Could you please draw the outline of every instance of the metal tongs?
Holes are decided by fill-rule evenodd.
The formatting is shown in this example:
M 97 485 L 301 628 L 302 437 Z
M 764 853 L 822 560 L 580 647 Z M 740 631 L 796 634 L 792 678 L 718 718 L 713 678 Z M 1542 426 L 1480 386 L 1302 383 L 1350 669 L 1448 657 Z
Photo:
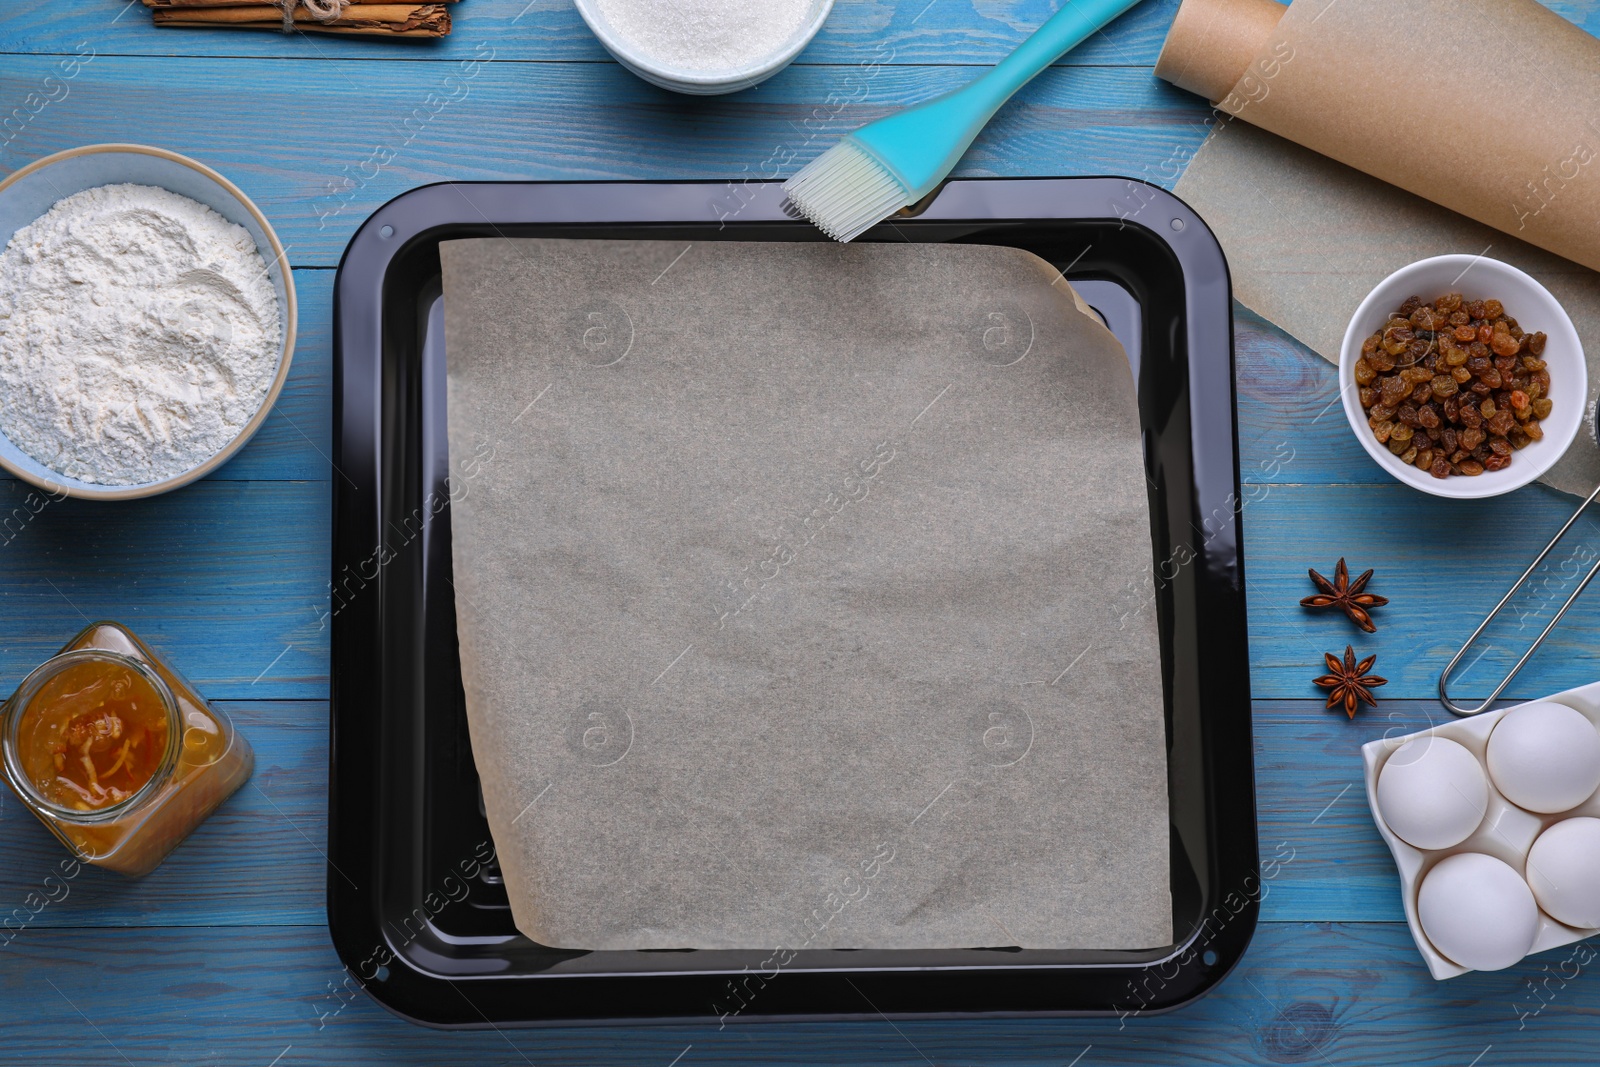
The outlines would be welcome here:
M 1561 540 L 1586 509 L 1600 496 L 1600 486 L 1597 486 L 1574 512 L 1494 608 L 1484 619 L 1444 669 L 1439 678 L 1439 700 L 1451 713 L 1464 717 L 1479 714 L 1489 708 L 1538 649 L 1573 604 L 1600 571 L 1600 560 L 1595 563 L 1530 646 L 1485 700 L 1477 706 L 1466 708 L 1456 705 L 1447 694 L 1447 682 L 1451 673 L 1490 624 Z M 1598 412 L 1594 432 L 1600 441 L 1600 412 Z

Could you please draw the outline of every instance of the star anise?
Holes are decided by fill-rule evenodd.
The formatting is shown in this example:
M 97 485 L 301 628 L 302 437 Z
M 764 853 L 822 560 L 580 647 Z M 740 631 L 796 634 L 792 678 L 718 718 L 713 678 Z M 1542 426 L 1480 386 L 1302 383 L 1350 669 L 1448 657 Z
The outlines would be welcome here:
M 1341 557 L 1336 566 L 1332 583 L 1313 569 L 1308 570 L 1309 577 L 1321 593 L 1301 599 L 1301 605 L 1310 608 L 1337 607 L 1362 629 L 1370 634 L 1377 629 L 1366 609 L 1388 604 L 1387 598 L 1362 591 L 1374 573 L 1371 568 L 1351 582 L 1345 560 Z
M 1375 707 L 1377 703 L 1370 690 L 1386 683 L 1387 679 L 1367 673 L 1375 663 L 1375 654 L 1357 663 L 1352 647 L 1347 645 L 1343 661 L 1331 653 L 1325 653 L 1326 665 L 1331 673 L 1314 679 L 1314 685 L 1331 690 L 1325 708 L 1331 709 L 1341 704 L 1350 719 L 1354 718 L 1360 700 Z

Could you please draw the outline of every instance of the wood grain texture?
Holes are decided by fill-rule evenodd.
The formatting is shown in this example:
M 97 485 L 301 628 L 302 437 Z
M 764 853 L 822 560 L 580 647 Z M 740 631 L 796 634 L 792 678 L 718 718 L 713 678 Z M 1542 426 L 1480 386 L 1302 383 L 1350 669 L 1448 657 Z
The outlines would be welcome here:
M 254 749 L 256 765 L 253 777 L 150 875 L 135 881 L 85 865 L 61 890 L 46 878 L 62 879 L 63 846 L 7 790 L 0 799 L 0 923 L 0 946 L 36 927 L 91 927 L 324 924 L 328 709 L 326 701 L 217 701 Z
M 0 140 L 0 168 L 12 169 L 45 154 L 93 141 L 132 141 L 169 148 L 213 165 L 238 184 L 268 215 L 295 266 L 335 267 L 349 237 L 371 211 L 410 187 L 443 180 L 559 180 L 638 177 L 731 180 L 786 177 L 858 125 L 965 83 L 971 73 L 950 67 L 885 67 L 871 73 L 837 66 L 791 68 L 748 94 L 694 99 L 654 88 L 613 64 L 433 64 L 298 60 L 154 58 L 99 55 L 63 82 L 54 57 L 14 56 L 0 64 Z M 1206 103 L 1154 79 L 1146 69 L 1091 67 L 1047 70 L 999 113 L 957 168 L 957 175 L 1125 174 L 1172 184 L 1205 134 Z M 283 86 L 316 86 L 316 106 L 295 106 Z
M 362 60 L 382 63 L 449 62 L 471 56 L 478 41 L 494 41 L 498 57 L 521 62 L 609 62 L 609 56 L 586 28 L 570 0 L 471 0 L 455 7 L 452 36 L 437 42 L 383 42 L 265 33 L 156 30 L 137 2 L 125 9 L 126 0 L 99 0 L 64 6 L 54 0 L 10 0 L 0 31 L 0 53 L 74 54 L 88 45 L 105 54 Z M 990 65 L 1002 58 L 1060 7 L 1057 0 L 838 0 L 822 30 L 796 61 L 797 65 L 856 64 L 869 56 L 896 65 Z M 1170 25 L 1179 0 L 1145 0 L 1106 29 L 1058 61 L 1061 66 L 1152 66 Z M 1544 0 L 1547 6 L 1592 32 L 1600 25 L 1594 0 Z
M 20 934 L 0 933 L 0 1060 L 40 1064 L 561 1063 L 1099 1064 L 1558 1064 L 1594 1062 L 1600 984 L 1563 949 L 1504 972 L 1437 983 L 1428 978 L 1402 923 L 1394 866 L 1366 811 L 1360 743 L 1437 722 L 1435 671 L 1567 512 L 1568 499 L 1536 487 L 1478 505 L 1429 500 L 1390 481 L 1352 440 L 1333 398 L 1333 368 L 1247 311 L 1235 316 L 1260 839 L 1269 872 L 1260 931 L 1242 966 L 1213 996 L 1158 1019 L 837 1024 L 445 1034 L 397 1021 L 347 983 L 322 928 L 327 756 L 327 598 L 329 525 L 331 267 L 370 210 L 416 184 L 444 179 L 741 178 L 786 176 L 856 125 L 969 80 L 1057 8 L 1057 0 L 839 0 L 827 27 L 794 67 L 752 92 L 700 101 L 655 90 L 609 63 L 566 0 L 462 0 L 453 37 L 436 45 L 152 29 L 143 8 L 116 0 L 11 0 L 0 13 L 0 173 L 58 148 L 117 139 L 164 145 L 219 167 L 261 204 L 289 248 L 303 307 L 295 366 L 277 410 L 237 459 L 202 484 L 138 505 L 50 504 L 34 516 L 24 487 L 0 481 L 0 679 L 15 680 L 94 616 L 131 624 L 231 713 L 257 749 L 257 776 L 150 877 L 135 883 L 85 869 L 65 897 L 33 913 L 32 903 L 65 853 L 10 795 L 0 800 L 0 926 L 27 917 Z M 958 174 L 1131 174 L 1170 187 L 1205 134 L 1206 104 L 1156 81 L 1148 72 L 1178 0 L 1149 0 L 1039 78 L 982 136 Z M 1380 570 L 1374 588 L 1393 599 L 1369 637 L 1336 616 L 1303 614 L 1307 566 L 1326 572 L 1339 555 Z M 1353 721 L 1322 709 L 1312 678 L 1321 653 L 1349 642 L 1378 653 L 1384 703 Z M 1589 644 L 1600 623 L 1600 601 L 1583 602 L 1513 691 L 1530 696 L 1593 680 Z M 1527 608 L 1549 607 L 1561 583 L 1600 555 L 1600 528 L 1538 580 Z M 1535 624 L 1518 614 L 1460 688 L 1471 694 Z M 1600 0 L 1556 0 L 1549 6 L 1590 31 L 1600 28 Z
M 1264 485 L 1257 500 L 1245 493 L 1245 545 L 1252 655 L 1252 694 L 1258 699 L 1308 699 L 1318 693 L 1309 680 L 1324 672 L 1321 653 L 1353 645 L 1361 654 L 1378 653 L 1375 672 L 1389 679 L 1379 698 L 1433 699 L 1440 670 L 1572 511 L 1571 499 L 1536 485 L 1490 501 L 1459 501 L 1425 498 L 1399 482 L 1386 485 Z M 1485 695 L 1528 645 L 1600 553 L 1600 529 L 1587 518 L 1569 536 L 1571 548 L 1552 555 L 1521 596 L 1479 641 L 1480 660 L 1467 659 L 1455 674 L 1451 690 L 1458 698 Z M 1592 651 L 1600 628 L 1600 597 L 1583 597 L 1504 694 L 1509 698 L 1527 699 L 1590 683 L 1597 673 Z M 1339 612 L 1302 610 L 1298 600 L 1314 591 L 1305 571 L 1312 567 L 1327 576 L 1342 555 L 1356 571 L 1377 568 L 1369 588 L 1391 600 L 1373 613 L 1377 634 L 1363 634 Z
M 85 42 L 119 54 L 329 58 L 395 62 L 450 61 L 470 56 L 477 41 L 493 41 L 503 59 L 535 62 L 609 62 L 609 56 L 592 36 L 570 0 L 471 0 L 455 6 L 452 36 L 437 42 L 368 42 L 261 33 L 156 30 L 140 5 L 120 14 L 126 0 L 96 0 L 67 6 L 47 0 L 10 0 L 4 24 L 0 26 L 0 52 L 71 53 Z M 994 64 L 1058 8 L 1055 0 L 838 0 L 819 34 L 797 60 L 799 64 L 851 64 L 871 54 L 894 64 Z M 1062 66 L 1152 65 L 1177 7 L 1177 0 L 1146 0 L 1138 7 L 1060 61 Z
M 1417 960 L 1406 929 L 1396 923 L 1266 923 L 1237 972 L 1206 998 L 1176 1013 L 1147 1019 L 907 1021 L 630 1028 L 605 1027 L 449 1033 L 410 1026 L 389 1015 L 350 983 L 321 929 L 304 927 L 28 931 L 5 949 L 0 984 L 7 1008 L 0 1030 L 7 1054 L 17 1063 L 266 1064 L 385 1065 L 457 1063 L 638 1065 L 749 1064 L 1040 1065 L 1220 1065 L 1409 1063 L 1467 1066 L 1493 1045 L 1483 1064 L 1592 1064 L 1593 1020 L 1600 1007 L 1600 983 L 1588 970 L 1555 953 L 1505 971 L 1434 982 Z M 458 995 L 471 999 L 471 983 L 461 983 Z M 78 1059 L 62 1055 L 69 1040 Z
M 0 605 L 9 624 L 0 631 L 0 677 L 14 683 L 94 619 L 122 621 L 173 662 L 208 699 L 327 699 L 327 629 L 322 625 L 328 599 L 330 496 L 326 481 L 207 481 L 160 497 L 110 504 L 69 499 L 48 503 L 0 547 Z M 0 482 L 0 517 L 26 511 L 27 491 L 16 482 Z
M 27 927 L 273 925 L 312 924 L 322 922 L 326 832 L 327 704 L 320 701 L 219 701 L 257 751 L 257 769 L 251 782 L 150 876 L 134 883 L 90 868 L 75 880 L 67 899 L 31 915 L 27 901 L 65 856 L 56 840 L 7 793 L 0 810 L 0 941 L 8 918 Z M 1254 708 L 1261 854 L 1269 863 L 1263 915 L 1267 921 L 1403 921 L 1393 864 L 1368 815 L 1358 745 L 1391 731 L 1397 735 L 1426 727 L 1440 712 L 1430 702 L 1400 702 L 1350 723 L 1314 701 L 1262 702 Z

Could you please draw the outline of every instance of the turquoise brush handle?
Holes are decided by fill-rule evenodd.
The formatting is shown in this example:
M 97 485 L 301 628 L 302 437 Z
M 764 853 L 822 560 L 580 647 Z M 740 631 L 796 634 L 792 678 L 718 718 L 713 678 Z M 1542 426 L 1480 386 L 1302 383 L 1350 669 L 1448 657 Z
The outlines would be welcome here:
M 949 173 L 999 107 L 1042 70 L 1136 4 L 1140 0 L 1063 0 L 1063 7 L 1004 60 L 975 81 L 948 94 L 867 125 L 847 136 L 889 170 L 908 191 L 908 204 L 928 195 Z

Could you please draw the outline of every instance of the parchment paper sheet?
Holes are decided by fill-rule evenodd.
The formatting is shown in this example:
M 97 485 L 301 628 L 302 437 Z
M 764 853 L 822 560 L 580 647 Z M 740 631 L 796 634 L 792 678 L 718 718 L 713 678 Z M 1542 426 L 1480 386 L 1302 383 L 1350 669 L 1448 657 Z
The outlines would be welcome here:
M 1294 0 L 1256 51 L 1256 58 L 1217 106 L 1246 121 L 1514 236 L 1597 270 L 1600 264 L 1600 41 L 1534 0 Z M 1230 22 L 1251 5 L 1235 0 L 1187 0 Z M 1167 49 L 1183 52 L 1182 42 L 1169 41 L 1156 72 L 1202 89 L 1177 69 Z M 1210 37 L 1261 34 L 1262 22 L 1252 18 L 1227 29 L 1210 25 Z M 1184 17 L 1173 28 L 1201 26 L 1202 21 Z
M 1334 363 L 1351 313 L 1373 287 L 1394 270 L 1418 259 L 1448 253 L 1484 254 L 1520 267 L 1545 285 L 1569 313 L 1586 348 L 1591 410 L 1600 387 L 1600 275 L 1236 120 L 1212 135 L 1194 157 L 1173 191 L 1201 215 L 1217 236 L 1228 259 L 1235 298 Z M 1564 456 L 1540 481 L 1566 492 L 1586 496 L 1600 480 L 1600 449 L 1588 429 L 1582 429 Z M 1336 405 L 1324 418 L 1344 420 Z M 1424 300 L 1440 294 L 1420 293 Z
M 1200 213 L 1217 235 L 1230 261 L 1235 297 L 1333 362 L 1354 307 L 1384 276 L 1418 258 L 1447 253 L 1481 254 L 1517 265 L 1547 286 L 1571 315 L 1586 349 L 1592 406 L 1600 379 L 1600 276 L 1580 265 L 1600 266 L 1600 41 L 1530 0 L 1295 0 L 1268 33 L 1263 0 L 1186 0 L 1157 68 L 1158 75 L 1222 101 L 1218 107 L 1260 129 L 1226 119 L 1187 166 L 1174 191 Z M 1585 431 L 1543 481 L 1564 491 L 1586 495 L 1600 479 L 1600 449 Z M 1231 89 L 1220 90 L 1245 40 L 1256 41 L 1253 58 Z
M 1171 943 L 1165 755 L 1158 639 L 1147 599 L 1153 559 L 1133 383 L 1123 351 L 1044 262 L 1017 250 L 978 246 L 865 246 L 481 239 L 444 243 L 454 577 L 469 722 L 489 819 L 519 929 L 542 944 L 574 948 L 1151 947 Z

